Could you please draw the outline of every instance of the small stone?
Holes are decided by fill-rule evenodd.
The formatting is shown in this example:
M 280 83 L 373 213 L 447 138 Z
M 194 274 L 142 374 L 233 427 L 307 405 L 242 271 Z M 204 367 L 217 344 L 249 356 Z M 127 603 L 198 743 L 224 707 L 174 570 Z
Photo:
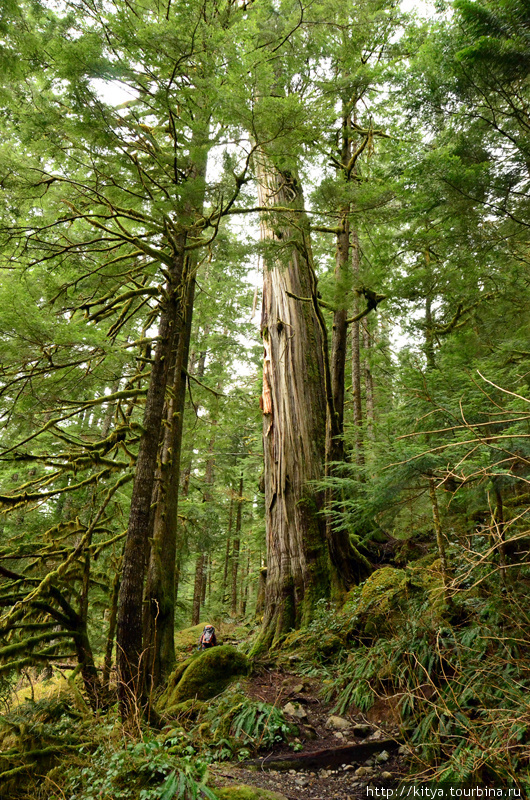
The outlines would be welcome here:
M 372 766 L 374 762 L 372 758 L 369 758 L 364 762 L 366 766 Z
M 384 737 L 383 731 L 379 730 L 376 730 L 371 737 L 374 740 L 378 740 Z
M 315 772 L 311 772 L 308 774 L 312 777 L 316 777 L 316 773 Z
M 398 750 L 398 755 L 409 755 L 411 751 L 409 747 L 405 745 L 401 745 Z
M 381 778 L 387 780 L 392 778 L 393 777 L 391 772 L 385 771 L 381 773 Z
M 321 770 L 320 771 L 319 776 L 322 778 L 326 778 L 329 776 L 329 772 L 327 770 L 323 769 Z
M 342 740 L 344 739 L 344 735 L 339 731 L 337 731 L 333 734 L 337 739 Z
M 384 749 L 383 751 L 376 755 L 375 760 L 376 763 L 383 763 L 389 760 L 390 757 L 388 752 Z
M 307 718 L 307 712 L 299 704 L 295 703 L 288 702 L 282 709 L 284 713 L 295 718 L 299 719 L 303 719 Z
M 354 769 L 354 766 L 350 764 L 346 765 L 342 765 L 344 766 L 342 767 L 344 771 L 349 771 Z
M 308 778 L 306 777 L 298 777 L 300 778 L 296 778 L 295 783 L 300 786 L 303 787 L 307 786 L 310 782 Z
M 291 693 L 294 694 L 299 694 L 303 692 L 304 690 L 304 684 L 297 684 L 292 688 Z
M 289 770 L 289 774 L 292 775 L 296 776 L 297 774 L 296 770 Z
M 354 773 L 356 777 L 363 777 L 368 774 L 368 770 L 366 767 L 362 766 L 358 768 L 357 768 Z
M 353 735 L 357 737 L 365 737 L 369 735 L 371 731 L 371 727 L 366 724 L 355 724 L 352 729 Z
M 325 727 L 328 729 L 344 730 L 350 727 L 350 722 L 342 717 L 331 715 L 325 723 Z

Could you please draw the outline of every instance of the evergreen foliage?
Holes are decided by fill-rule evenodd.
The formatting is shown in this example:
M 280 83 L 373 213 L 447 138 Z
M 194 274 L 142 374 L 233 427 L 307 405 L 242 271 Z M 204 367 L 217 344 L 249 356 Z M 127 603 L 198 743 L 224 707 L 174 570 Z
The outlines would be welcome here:
M 322 677 L 339 713 L 369 709 L 376 699 L 394 704 L 404 735 L 415 750 L 411 771 L 438 779 L 528 785 L 527 731 L 530 430 L 529 314 L 530 16 L 525 0 L 456 0 L 450 14 L 444 2 L 424 21 L 406 14 L 391 0 L 357 0 L 348 4 L 215 0 L 155 2 L 7 0 L 0 11 L 0 697 L 2 703 L 0 791 L 23 797 L 136 798 L 208 797 L 206 761 L 238 758 L 285 741 L 292 732 L 278 708 L 246 698 L 244 684 L 221 691 L 250 665 L 242 651 L 276 645 L 303 655 L 302 670 Z M 70 674 L 68 694 L 19 705 L 15 692 L 57 669 Z M 294 355 L 272 405 L 266 359 L 273 334 L 277 364 Z M 197 657 L 191 654 L 205 619 L 215 624 L 222 646 Z M 277 303 L 258 334 L 261 295 L 257 275 L 262 265 Z M 143 728 L 173 713 L 173 738 Z M 305 280 L 303 291 L 277 291 L 287 273 Z M 311 461 L 313 480 L 296 486 L 297 468 Z M 129 742 L 115 735 L 117 695 Z M 298 411 L 317 408 L 309 438 Z M 278 417 L 283 390 L 289 414 Z M 208 708 L 196 699 L 220 695 Z

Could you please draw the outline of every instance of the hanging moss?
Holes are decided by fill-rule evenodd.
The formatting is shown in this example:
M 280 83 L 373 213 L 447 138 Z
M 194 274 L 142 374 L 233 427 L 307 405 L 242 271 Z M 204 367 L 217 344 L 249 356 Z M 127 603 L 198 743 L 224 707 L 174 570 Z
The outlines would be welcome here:
M 182 702 L 191 699 L 207 700 L 221 693 L 235 677 L 247 674 L 250 666 L 248 658 L 231 646 L 226 645 L 212 648 L 204 651 L 183 664 L 170 676 L 168 687 L 161 697 L 157 709 L 163 713 L 171 713 Z
M 260 788 L 243 785 L 228 787 L 214 790 L 219 800 L 287 800 L 284 796 L 280 794 Z

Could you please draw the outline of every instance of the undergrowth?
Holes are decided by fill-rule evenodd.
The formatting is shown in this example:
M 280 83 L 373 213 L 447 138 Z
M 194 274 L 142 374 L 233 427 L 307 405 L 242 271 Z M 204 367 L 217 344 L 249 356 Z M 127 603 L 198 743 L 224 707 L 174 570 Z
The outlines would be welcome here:
M 209 763 L 230 759 L 242 760 L 263 749 L 268 749 L 288 739 L 297 729 L 289 723 L 280 708 L 246 697 L 242 684 L 235 684 L 208 703 L 185 702 L 176 717 L 168 720 L 163 732 L 141 727 L 135 739 L 125 737 L 115 709 L 99 715 L 75 706 L 75 697 L 66 688 L 36 702 L 24 702 L 0 718 L 0 796 L 15 800 L 178 800 L 216 800 L 216 795 L 207 785 Z
M 196 800 L 201 797 L 211 800 L 216 800 L 216 795 L 206 786 L 207 774 L 207 764 L 197 756 L 193 747 L 188 743 L 186 738 L 176 733 L 163 741 L 147 732 L 142 740 L 115 747 L 108 743 L 100 745 L 90 756 L 87 765 L 81 770 L 75 765 L 64 771 L 61 782 L 64 789 L 58 794 L 51 794 L 50 798 L 66 797 L 70 800 L 177 800 Z
M 198 748 L 193 746 L 190 736 L 180 727 L 170 728 L 164 732 L 156 732 L 147 728 L 140 731 L 137 740 L 125 739 L 115 710 L 102 715 L 85 714 L 74 706 L 75 697 L 66 691 L 61 691 L 35 702 L 25 702 L 0 718 L 0 797 L 12 800 L 177 800 L 216 800 L 216 796 L 207 786 L 207 766 L 211 758 L 202 758 Z
M 288 722 L 282 711 L 278 708 L 265 702 L 253 700 L 245 695 L 243 687 L 236 683 L 208 705 L 205 711 L 201 713 L 199 723 L 193 731 L 203 741 L 203 746 L 213 760 L 223 760 L 235 758 L 242 760 L 262 749 L 268 749 L 288 739 L 290 735 L 297 732 L 296 728 Z
M 433 573 L 385 568 L 352 592 L 342 611 L 324 604 L 318 617 L 303 634 L 294 635 L 288 646 L 296 648 L 304 660 L 300 672 L 321 676 L 324 701 L 335 701 L 334 712 L 342 714 L 353 708 L 366 713 L 377 700 L 384 699 L 399 715 L 402 735 L 412 744 L 415 755 L 411 767 L 415 776 L 456 783 L 479 781 L 530 788 L 530 709 L 527 702 L 530 689 L 530 634 L 523 581 L 501 593 L 485 581 L 477 588 L 466 589 L 453 596 L 450 603 L 442 602 Z M 335 642 L 335 650 L 328 650 L 331 636 Z M 318 647 L 323 637 L 327 643 L 323 650 Z

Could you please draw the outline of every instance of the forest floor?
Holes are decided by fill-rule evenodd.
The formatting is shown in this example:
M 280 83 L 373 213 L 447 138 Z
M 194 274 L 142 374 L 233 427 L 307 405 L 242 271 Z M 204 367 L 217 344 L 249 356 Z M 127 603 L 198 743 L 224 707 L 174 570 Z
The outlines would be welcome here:
M 300 730 L 290 747 L 283 744 L 261 756 L 261 764 L 233 763 L 212 766 L 209 771 L 216 786 L 251 785 L 279 793 L 290 800 L 357 800 L 361 798 L 381 796 L 372 790 L 394 787 L 406 773 L 407 747 L 399 746 L 398 729 L 391 704 L 379 703 L 365 716 L 351 708 L 349 713 L 338 718 L 333 712 L 333 706 L 318 699 L 321 685 L 317 680 L 271 668 L 255 675 L 246 688 L 247 694 L 254 699 L 266 702 L 283 709 L 285 714 Z M 310 765 L 297 764 L 293 769 L 269 769 L 267 762 L 280 758 L 288 759 L 302 757 L 306 755 L 314 757 Z M 369 748 L 378 748 L 377 742 L 391 739 L 393 748 L 381 745 L 380 751 L 368 756 L 355 757 L 355 750 L 347 748 L 370 742 Z M 330 751 L 336 751 L 331 757 L 341 762 L 335 766 L 319 766 L 320 759 L 323 764 L 330 760 Z M 296 715 L 289 715 L 289 703 Z

